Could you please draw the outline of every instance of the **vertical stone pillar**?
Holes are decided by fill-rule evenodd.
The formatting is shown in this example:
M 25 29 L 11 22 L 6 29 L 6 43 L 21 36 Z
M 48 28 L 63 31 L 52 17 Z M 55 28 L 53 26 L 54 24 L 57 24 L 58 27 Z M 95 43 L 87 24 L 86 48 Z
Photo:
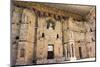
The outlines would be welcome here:
M 35 13 L 33 11 L 26 9 L 24 9 L 22 15 L 22 20 L 21 18 L 22 23 L 21 21 L 20 33 L 18 46 L 18 50 L 17 61 L 16 65 L 25 65 L 32 64 L 33 56 L 34 55 L 33 53 L 34 43 L 33 45 L 35 38 L 34 39 L 35 33 L 35 27 L 34 29 L 35 25 L 35 20 L 36 22 L 35 18 L 36 20 Z
M 55 20 L 55 34 L 54 32 L 55 36 L 55 41 L 53 42 L 55 42 L 54 46 L 56 47 L 54 48 L 56 52 L 55 51 L 56 58 L 55 56 L 56 60 L 56 63 L 62 63 L 63 59 L 63 49 L 62 36 L 62 22 L 59 20 Z
M 63 49 L 63 53 L 64 57 L 62 57 L 66 59 L 64 60 L 68 60 L 68 29 L 67 31 L 68 27 L 68 19 L 64 20 L 62 20 L 62 39 Z
M 71 57 L 70 55 L 70 60 L 76 60 L 75 51 L 75 45 L 74 36 L 73 25 L 74 27 L 74 22 L 73 18 L 70 17 L 68 21 L 68 25 L 69 29 L 68 33 L 69 37 L 69 41 L 70 51 Z
M 22 9 L 15 6 L 13 6 L 12 14 L 11 25 L 11 64 L 14 65 L 16 64 L 17 55 L 18 51 L 17 53 L 18 47 L 19 36 L 20 24 L 22 12 Z
M 48 44 L 46 44 L 47 40 L 46 39 L 46 30 L 45 32 L 46 28 L 46 22 L 45 17 L 41 16 L 43 17 L 39 17 L 38 15 L 38 20 L 37 24 L 38 22 L 37 35 L 37 46 L 36 51 L 37 55 L 36 53 L 36 60 L 37 58 L 36 63 L 39 64 L 45 64 L 47 59 L 47 49 L 48 45 L 47 47 Z

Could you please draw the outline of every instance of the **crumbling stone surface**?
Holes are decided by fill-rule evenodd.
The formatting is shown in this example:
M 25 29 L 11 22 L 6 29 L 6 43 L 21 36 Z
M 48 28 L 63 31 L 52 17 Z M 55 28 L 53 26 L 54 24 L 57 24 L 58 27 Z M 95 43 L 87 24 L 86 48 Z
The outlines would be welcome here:
M 39 64 L 52 63 L 60 63 L 64 62 L 64 59 L 67 60 L 74 60 L 87 58 L 91 58 L 95 57 L 95 40 L 96 42 L 95 35 L 95 30 L 96 32 L 95 25 L 95 11 L 91 11 L 86 17 L 88 21 L 78 21 L 73 19 L 73 17 L 70 17 L 64 20 L 65 19 L 58 20 L 53 17 L 53 15 L 51 16 L 38 16 L 37 12 L 30 9 L 24 8 L 23 9 L 18 7 L 14 7 L 14 10 L 12 14 L 11 33 L 11 38 L 12 48 L 11 46 L 12 52 L 12 60 L 13 64 L 22 65 L 32 64 L 34 59 L 35 64 Z M 51 50 L 53 58 L 53 60 L 48 59 L 48 54 L 49 50 Z M 51 48 L 47 48 L 50 46 L 51 46 Z M 20 55 L 23 54 L 23 57 Z M 64 56 L 65 58 L 63 58 Z M 21 50 L 22 49 L 24 50 Z

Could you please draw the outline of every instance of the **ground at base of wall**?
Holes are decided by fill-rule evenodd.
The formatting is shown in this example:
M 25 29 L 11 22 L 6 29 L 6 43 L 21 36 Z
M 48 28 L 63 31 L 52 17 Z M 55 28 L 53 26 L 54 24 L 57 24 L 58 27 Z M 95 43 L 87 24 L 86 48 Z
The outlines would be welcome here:
M 62 59 L 54 59 L 42 60 L 38 60 L 36 64 L 46 64 L 59 63 L 64 63 L 64 59 L 60 58 Z
M 69 61 L 65 61 L 64 63 L 75 62 L 82 62 L 91 61 L 95 61 L 97 59 L 93 58 L 85 58 L 87 59 L 82 59 Z
M 57 63 L 63 63 L 77 62 L 84 62 L 91 61 L 95 61 L 97 59 L 93 58 L 85 58 L 87 59 L 83 59 L 75 60 L 77 59 L 69 60 L 65 60 L 67 61 L 61 60 L 63 61 L 59 60 L 61 61 Z M 35 65 L 42 64 L 49 64 L 56 63 L 58 62 L 56 61 L 58 60 L 53 59 L 49 59 L 45 62 L 47 63 L 38 63 Z

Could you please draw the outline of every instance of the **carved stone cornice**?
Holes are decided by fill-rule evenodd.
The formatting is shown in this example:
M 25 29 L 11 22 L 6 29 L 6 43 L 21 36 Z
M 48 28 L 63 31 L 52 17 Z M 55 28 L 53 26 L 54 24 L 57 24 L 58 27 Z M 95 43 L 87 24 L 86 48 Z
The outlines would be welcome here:
M 16 6 L 24 8 L 34 9 L 38 11 L 47 13 L 55 15 L 62 17 L 66 17 L 67 18 L 72 17 L 76 20 L 82 20 L 83 18 L 83 17 L 77 14 L 75 14 L 68 12 L 67 11 L 56 8 L 45 5 L 42 3 L 32 2 L 18 1 L 13 1 L 13 4 Z

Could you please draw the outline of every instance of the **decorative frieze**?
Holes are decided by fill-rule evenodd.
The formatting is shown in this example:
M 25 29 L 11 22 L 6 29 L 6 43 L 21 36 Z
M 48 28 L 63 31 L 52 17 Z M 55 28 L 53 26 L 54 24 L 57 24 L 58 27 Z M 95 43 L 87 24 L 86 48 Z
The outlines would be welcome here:
M 67 12 L 63 10 L 51 7 L 47 6 L 48 5 L 45 6 L 44 4 L 40 3 L 34 3 L 26 2 L 28 3 L 24 2 L 21 2 L 15 1 L 14 4 L 15 5 L 19 7 L 27 8 L 31 9 L 35 10 L 34 9 L 40 12 L 44 12 L 46 13 L 44 15 L 48 16 L 49 14 L 49 13 L 53 15 L 58 15 L 59 18 L 62 17 L 66 18 L 71 16 L 72 17 L 75 19 L 79 19 L 80 20 L 81 19 L 82 21 L 82 16 L 68 12 Z M 43 13 L 39 13 L 41 14 Z M 51 11 L 51 9 L 52 9 L 52 10 Z M 48 13 L 48 14 L 47 15 L 47 13 Z

